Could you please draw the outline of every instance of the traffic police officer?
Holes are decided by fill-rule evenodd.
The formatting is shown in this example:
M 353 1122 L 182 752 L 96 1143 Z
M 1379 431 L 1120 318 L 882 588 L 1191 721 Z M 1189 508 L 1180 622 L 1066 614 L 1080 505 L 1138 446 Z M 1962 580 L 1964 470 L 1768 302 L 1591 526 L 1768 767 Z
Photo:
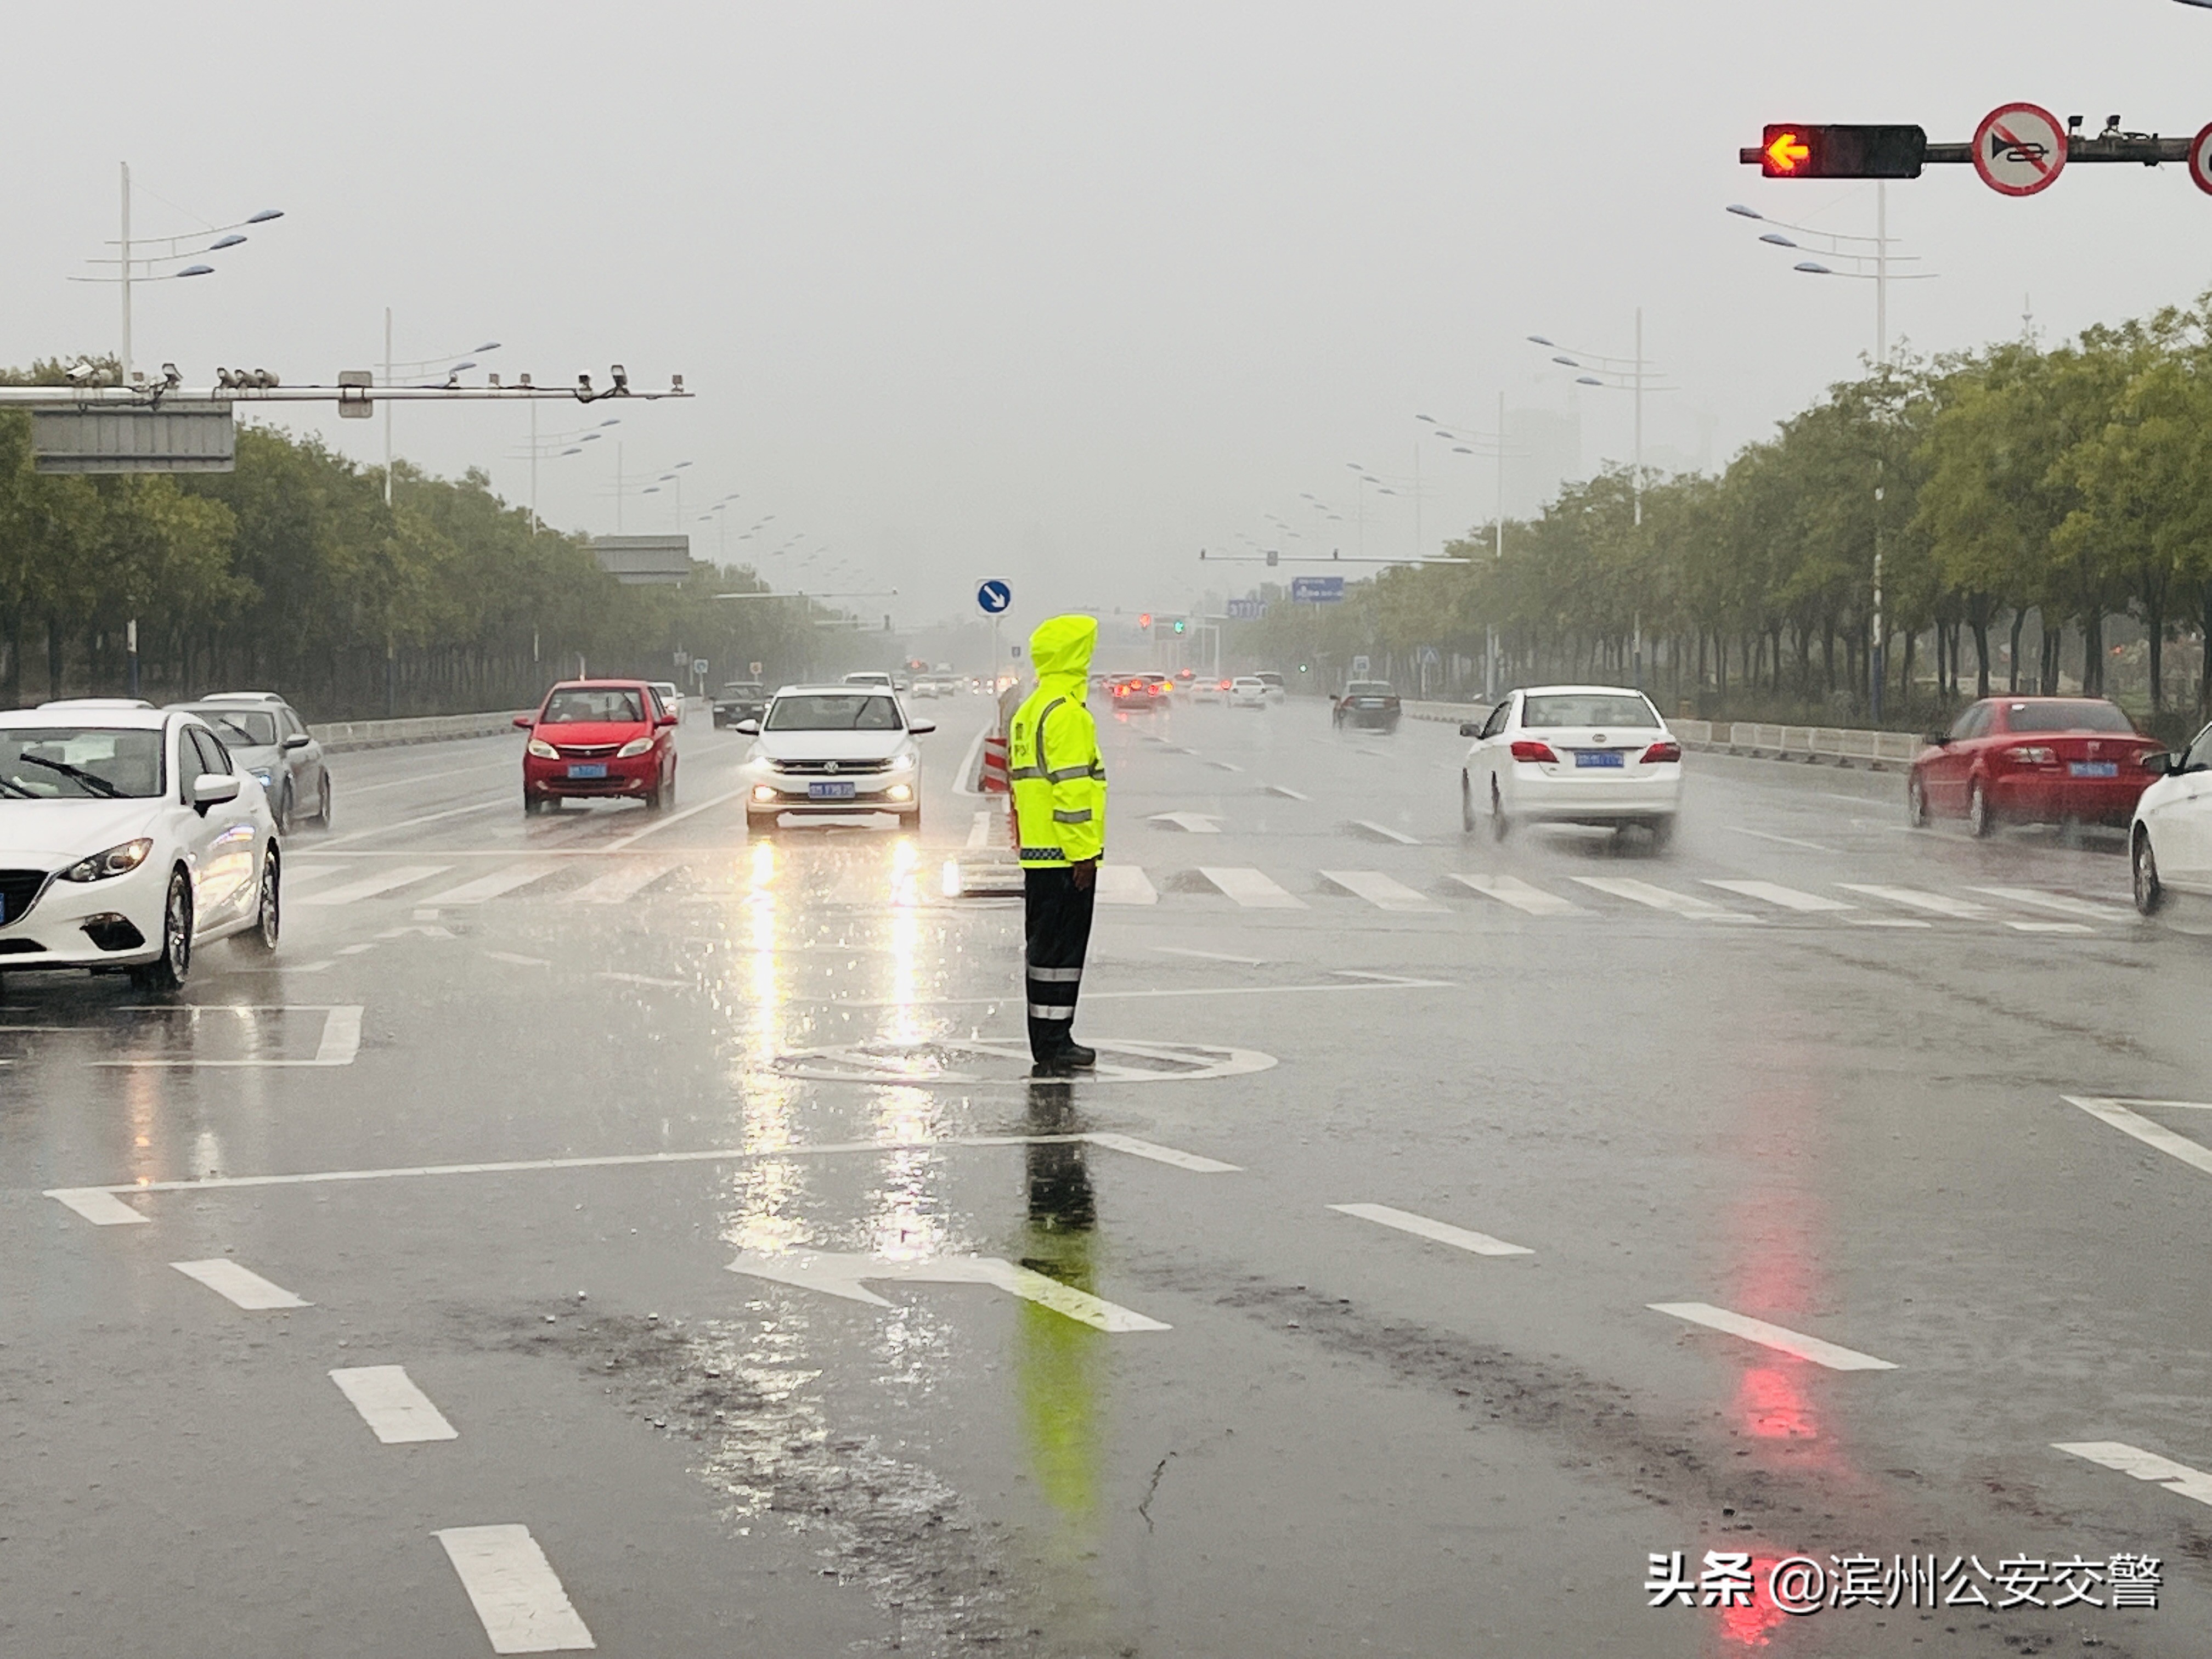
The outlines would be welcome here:
M 1029 646 L 1038 684 L 1013 714 L 1008 732 L 1008 765 L 1024 884 L 1028 1027 L 1036 1074 L 1054 1075 L 1096 1064 L 1096 1052 L 1073 1041 L 1073 1024 L 1092 921 L 1097 866 L 1103 854 L 1107 787 L 1093 720 L 1085 704 L 1088 669 L 1098 629 L 1093 617 L 1070 614 L 1047 620 L 1034 631 Z

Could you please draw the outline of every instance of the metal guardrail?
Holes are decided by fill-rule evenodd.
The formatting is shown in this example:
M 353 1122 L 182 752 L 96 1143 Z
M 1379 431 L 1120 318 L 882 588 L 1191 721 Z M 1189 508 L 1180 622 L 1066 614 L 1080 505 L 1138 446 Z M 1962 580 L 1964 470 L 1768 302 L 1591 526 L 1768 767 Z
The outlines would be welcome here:
M 374 748 L 497 735 L 510 732 L 515 714 L 526 711 L 492 713 L 362 721 L 335 721 L 319 724 L 312 728 L 326 752 L 342 752 Z
M 1925 744 L 1913 733 L 1848 728 L 1808 727 L 1747 722 L 1729 723 L 1679 719 L 1668 721 L 1669 727 L 1684 744 L 1695 749 L 1808 763 L 1828 761 L 1839 765 L 1861 764 L 1871 769 L 1892 769 L 1907 765 Z M 1455 724 L 1480 718 L 1486 712 L 1482 705 L 1408 701 L 1402 705 L 1407 714 L 1416 719 Z

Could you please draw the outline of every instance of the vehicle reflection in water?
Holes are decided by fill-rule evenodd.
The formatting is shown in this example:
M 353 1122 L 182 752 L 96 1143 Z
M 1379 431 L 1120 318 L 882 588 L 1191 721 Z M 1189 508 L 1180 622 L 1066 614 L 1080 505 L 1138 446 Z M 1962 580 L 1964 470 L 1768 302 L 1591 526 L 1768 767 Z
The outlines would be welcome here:
M 750 1152 L 771 1152 L 793 1144 L 794 1086 L 758 1062 L 775 1053 L 780 1044 L 785 1008 L 778 948 L 777 854 L 774 842 L 763 839 L 748 849 L 747 880 L 741 900 L 744 994 L 732 1020 L 741 1036 L 740 1055 L 729 1079 L 738 1103 L 740 1120 L 738 1144 Z M 758 1158 L 735 1165 L 730 1175 L 732 1204 L 724 1220 L 722 1237 L 742 1250 L 787 1250 L 810 1242 L 802 1212 L 806 1188 L 804 1159 Z

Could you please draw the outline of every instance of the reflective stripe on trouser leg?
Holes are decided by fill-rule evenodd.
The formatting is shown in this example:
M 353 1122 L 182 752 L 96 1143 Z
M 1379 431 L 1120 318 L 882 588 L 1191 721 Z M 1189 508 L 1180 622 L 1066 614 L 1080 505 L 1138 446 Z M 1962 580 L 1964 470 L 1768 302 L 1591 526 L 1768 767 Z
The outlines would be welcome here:
M 1028 1029 L 1034 1058 L 1045 1060 L 1073 1040 L 1072 1030 L 1092 919 L 1095 890 L 1078 890 L 1071 867 L 1064 866 L 1026 869 L 1024 876 Z

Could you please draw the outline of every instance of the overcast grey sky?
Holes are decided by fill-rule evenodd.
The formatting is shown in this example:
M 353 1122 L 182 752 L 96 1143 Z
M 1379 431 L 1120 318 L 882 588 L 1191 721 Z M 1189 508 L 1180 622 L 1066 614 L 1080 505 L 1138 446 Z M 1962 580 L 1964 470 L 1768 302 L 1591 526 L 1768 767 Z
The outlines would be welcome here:
M 900 591 L 906 621 L 963 612 L 974 576 L 1009 576 L 1024 615 L 1073 604 L 1174 606 L 1200 588 L 1194 549 L 1271 533 L 1266 514 L 1352 538 L 1352 472 L 1410 473 L 1422 412 L 1486 427 L 1497 403 L 1582 415 L 1583 469 L 1629 453 L 1627 398 L 1572 387 L 1525 334 L 1626 355 L 1640 304 L 1649 352 L 1684 388 L 1649 405 L 1652 448 L 1722 459 L 1850 370 L 1874 338 L 1869 285 L 1804 277 L 1723 207 L 1737 200 L 1846 232 L 1872 230 L 1872 186 L 1765 182 L 1734 160 L 1766 119 L 1916 121 L 1954 141 L 2007 100 L 2179 134 L 2212 120 L 2212 14 L 2160 0 L 1872 0 L 1810 9 L 1757 0 L 1680 3 L 1007 3 L 217 4 L 49 5 L 12 11 L 0 359 L 114 348 L 112 293 L 65 282 L 115 229 L 118 161 L 132 162 L 142 235 L 279 205 L 288 215 L 204 278 L 142 293 L 137 362 L 266 366 L 298 382 L 373 362 L 390 305 L 402 359 L 501 340 L 487 366 L 557 380 L 621 360 L 641 383 L 685 373 L 695 402 L 542 412 L 549 433 L 619 413 L 625 468 L 650 476 L 688 459 L 686 512 L 738 490 L 732 534 L 763 515 L 809 538 L 764 568 L 817 587 L 828 561 Z M 2212 204 L 2179 168 L 2082 167 L 2033 200 L 2006 200 L 1951 167 L 1891 189 L 1891 226 L 1942 277 L 1896 289 L 1892 328 L 1920 349 L 1951 349 L 2019 332 L 2025 294 L 2047 339 L 2194 295 L 2211 281 Z M 480 464 L 512 497 L 526 491 L 522 410 L 465 406 L 401 413 L 399 452 L 447 474 Z M 1492 473 L 1431 441 L 1422 459 L 1427 546 L 1490 514 Z M 563 528 L 613 528 L 611 441 L 541 471 L 541 506 Z M 1369 551 L 1413 546 L 1404 496 L 1370 499 Z M 673 528 L 672 495 L 632 497 L 626 529 Z M 379 459 L 381 424 L 328 420 L 332 442 Z M 1303 491 L 1344 511 L 1341 526 L 1315 520 Z M 1850 18 L 1802 30 L 1793 10 Z

